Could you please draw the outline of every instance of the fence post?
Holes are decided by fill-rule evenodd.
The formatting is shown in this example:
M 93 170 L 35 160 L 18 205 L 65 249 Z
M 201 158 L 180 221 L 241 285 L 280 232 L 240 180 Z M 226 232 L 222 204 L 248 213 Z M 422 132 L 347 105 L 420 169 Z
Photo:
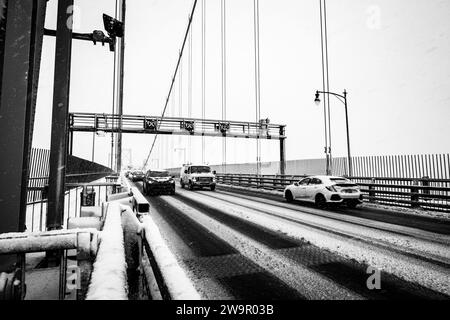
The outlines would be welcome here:
M 416 208 L 421 206 L 417 203 L 419 200 L 419 190 L 418 185 L 419 187 L 419 182 L 418 180 L 414 180 L 413 182 L 413 186 L 411 188 L 411 207 Z
M 369 202 L 375 202 L 375 199 L 374 199 L 376 195 L 375 189 L 373 185 L 369 185 Z M 375 184 L 375 178 L 372 178 L 371 181 L 372 184 Z
M 421 178 L 426 180 L 422 180 L 422 186 L 425 187 L 429 187 L 430 185 L 429 176 L 423 176 L 425 177 Z M 430 190 L 428 189 L 422 189 L 422 194 L 430 195 Z

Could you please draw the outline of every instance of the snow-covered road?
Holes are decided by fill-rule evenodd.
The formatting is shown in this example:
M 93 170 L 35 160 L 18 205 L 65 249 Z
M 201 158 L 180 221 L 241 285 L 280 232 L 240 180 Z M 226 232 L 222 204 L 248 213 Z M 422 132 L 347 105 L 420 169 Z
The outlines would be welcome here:
M 151 213 L 168 245 L 187 272 L 200 293 L 207 299 L 273 298 L 288 299 L 335 299 L 398 298 L 449 298 L 450 292 L 450 236 L 379 221 L 375 221 L 331 211 L 285 203 L 271 199 L 219 190 L 215 192 L 205 191 L 190 191 L 177 188 L 177 196 L 148 197 L 151 207 Z M 366 282 L 375 269 L 381 271 L 381 290 L 369 290 Z

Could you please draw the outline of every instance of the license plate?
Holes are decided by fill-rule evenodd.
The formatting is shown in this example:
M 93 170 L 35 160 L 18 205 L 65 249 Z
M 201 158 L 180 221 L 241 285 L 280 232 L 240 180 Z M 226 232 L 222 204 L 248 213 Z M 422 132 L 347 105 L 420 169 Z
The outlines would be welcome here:
M 355 192 L 355 191 L 351 189 L 346 189 L 348 190 L 344 190 L 344 193 L 351 193 Z

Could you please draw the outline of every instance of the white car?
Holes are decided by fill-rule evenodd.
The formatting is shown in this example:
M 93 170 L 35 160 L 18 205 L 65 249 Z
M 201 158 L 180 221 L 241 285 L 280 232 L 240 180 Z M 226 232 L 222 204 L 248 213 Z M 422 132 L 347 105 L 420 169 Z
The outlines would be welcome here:
M 319 207 L 323 207 L 326 203 L 345 203 L 349 208 L 354 208 L 362 202 L 362 195 L 359 186 L 346 178 L 335 176 L 309 176 L 293 184 L 286 187 L 284 191 L 284 196 L 286 201 L 290 202 L 294 200 L 313 202 Z
M 214 191 L 216 187 L 216 172 L 211 170 L 210 166 L 202 165 L 184 165 L 181 169 L 180 176 L 180 184 L 183 189 L 186 185 L 191 191 L 195 188 L 201 188 L 205 187 L 210 188 L 211 191 Z

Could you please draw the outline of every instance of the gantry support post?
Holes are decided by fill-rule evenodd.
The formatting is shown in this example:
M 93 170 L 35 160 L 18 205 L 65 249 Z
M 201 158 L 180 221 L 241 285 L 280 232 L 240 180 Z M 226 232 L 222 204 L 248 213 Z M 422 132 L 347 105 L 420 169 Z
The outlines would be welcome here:
M 7 2 L 1 1 L 0 21 L 0 149 L 3 153 L 0 162 L 0 233 L 24 231 L 25 227 L 29 156 L 31 148 L 39 73 L 46 6 L 46 0 L 27 1 L 17 0 L 11 0 Z M 0 271 L 12 272 L 16 256 L 0 256 Z
M 63 222 L 65 187 L 65 178 L 67 154 L 69 107 L 70 70 L 71 64 L 72 30 L 73 0 L 58 0 L 58 10 L 56 40 L 53 103 L 51 143 L 48 206 L 46 226 L 48 230 L 61 229 Z
M 285 134 L 285 126 L 281 126 L 280 129 L 280 137 L 281 135 L 280 142 L 280 173 L 281 175 L 285 175 L 286 165 L 286 157 L 285 159 L 286 152 L 285 139 L 286 141 Z

